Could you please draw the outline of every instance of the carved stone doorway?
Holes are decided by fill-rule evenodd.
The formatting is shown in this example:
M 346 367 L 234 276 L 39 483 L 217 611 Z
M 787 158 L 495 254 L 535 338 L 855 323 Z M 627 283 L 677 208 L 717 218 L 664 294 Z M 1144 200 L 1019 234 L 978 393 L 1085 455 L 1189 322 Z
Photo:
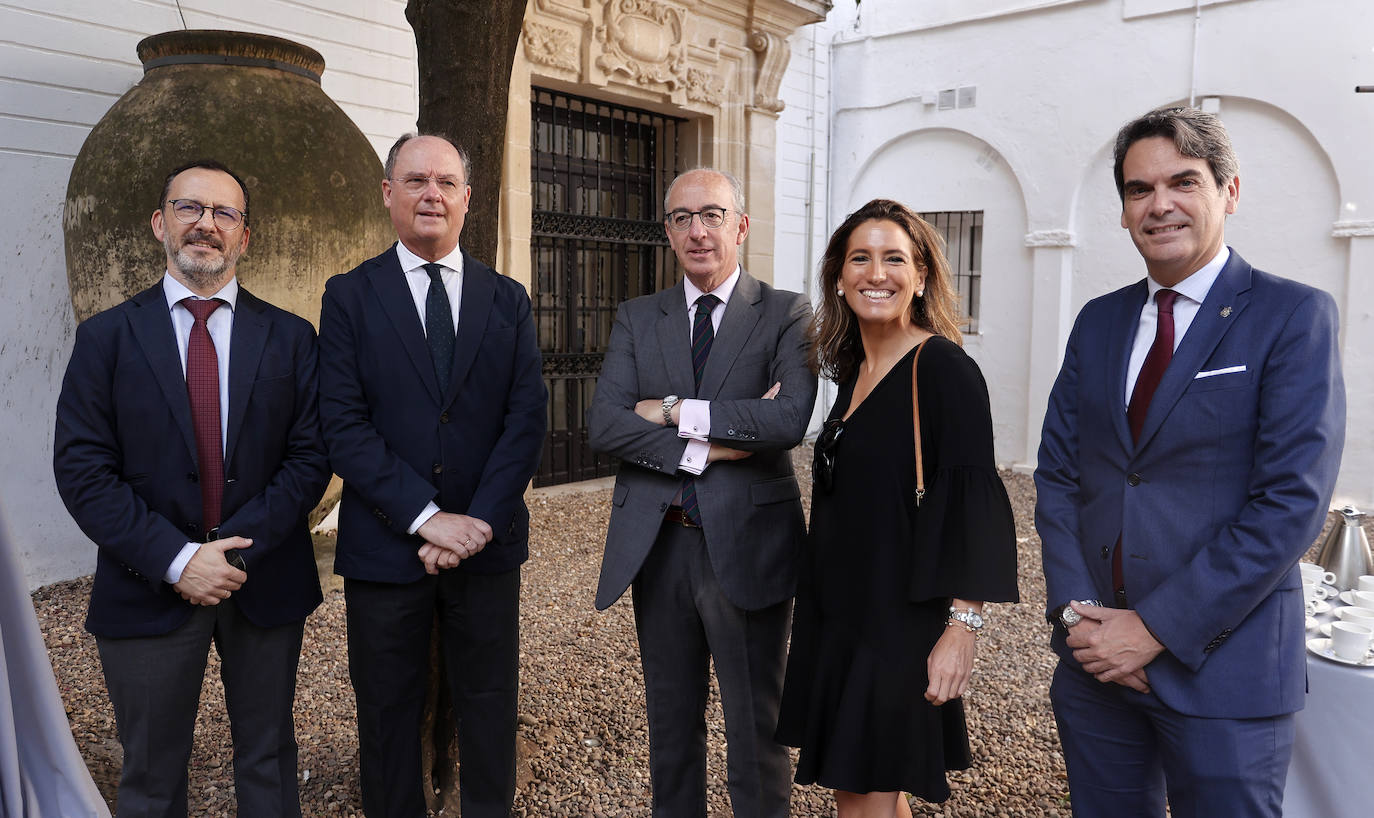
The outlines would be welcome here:
M 544 362 L 543 371 L 549 391 L 549 430 L 534 486 L 554 485 L 615 474 L 616 460 L 589 449 L 585 420 L 619 303 L 673 284 L 676 266 L 661 224 L 661 203 L 667 186 L 678 170 L 678 136 L 684 120 L 535 87 L 531 94 L 531 183 L 532 204 L 531 259 L 533 313 Z

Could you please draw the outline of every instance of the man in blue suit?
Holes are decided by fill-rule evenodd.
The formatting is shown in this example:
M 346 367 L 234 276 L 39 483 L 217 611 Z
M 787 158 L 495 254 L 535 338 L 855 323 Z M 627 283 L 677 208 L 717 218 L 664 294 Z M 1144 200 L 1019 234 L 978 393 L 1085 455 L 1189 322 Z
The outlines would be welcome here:
M 234 741 L 235 792 L 241 816 L 298 816 L 297 753 L 292 712 L 304 619 L 322 601 L 306 516 L 318 501 L 330 476 L 317 415 L 316 337 L 310 323 L 254 297 L 236 282 L 235 263 L 248 244 L 248 193 L 239 177 L 217 162 L 200 160 L 169 173 L 150 225 L 166 251 L 166 273 L 156 285 L 80 324 L 57 406 L 54 466 L 59 491 L 73 518 L 99 548 L 86 626 L 95 636 L 124 752 L 117 813 L 121 817 L 187 815 L 187 768 L 209 644 L 213 641 L 222 659 L 221 673 Z
M 1279 816 L 1293 737 L 1293 718 L 1305 695 L 1304 612 L 1296 563 L 1321 529 L 1338 471 L 1345 426 L 1345 399 L 1337 349 L 1337 309 L 1329 294 L 1253 268 L 1223 242 L 1224 221 L 1238 206 L 1238 164 L 1219 118 L 1187 107 L 1155 110 L 1121 129 L 1115 146 L 1115 179 L 1123 205 L 1121 220 L 1145 262 L 1149 278 L 1087 303 L 1076 320 L 1049 403 L 1039 455 L 1036 510 L 1058 666 L 1051 689 L 1075 816 L 1164 816 L 1166 793 L 1173 816 Z
M 514 792 L 520 566 L 528 556 L 529 515 L 522 496 L 537 467 L 545 436 L 547 395 L 526 289 L 460 250 L 459 239 L 471 192 L 468 157 L 442 137 L 407 135 L 398 140 L 389 153 L 381 192 L 400 240 L 392 249 L 327 282 L 321 313 L 321 415 L 332 464 L 344 481 L 335 569 L 345 579 L 350 673 L 357 699 L 363 806 L 368 818 L 425 816 L 420 738 L 432 628 L 437 613 L 445 671 L 458 725 L 461 813 L 466 818 L 509 815 Z

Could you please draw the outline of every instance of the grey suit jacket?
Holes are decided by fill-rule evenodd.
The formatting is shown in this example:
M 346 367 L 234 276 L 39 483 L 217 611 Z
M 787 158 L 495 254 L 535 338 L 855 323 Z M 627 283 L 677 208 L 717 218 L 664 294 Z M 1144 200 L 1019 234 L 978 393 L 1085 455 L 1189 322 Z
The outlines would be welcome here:
M 675 429 L 648 422 L 633 413 L 637 401 L 671 394 L 711 401 L 711 441 L 754 453 L 746 459 L 711 463 L 695 483 L 712 568 L 727 599 L 745 609 L 759 609 L 791 597 L 795 592 L 797 556 L 805 532 L 800 494 L 788 453 L 805 435 L 816 396 L 816 377 L 808 368 L 806 332 L 812 309 L 801 294 L 775 289 L 742 272 L 717 332 L 700 391 L 695 390 L 690 348 L 690 329 L 683 284 L 620 305 L 588 419 L 591 446 L 621 459 L 595 606 L 608 608 L 629 587 L 654 543 L 665 513 L 684 476 L 677 468 L 687 441 Z M 775 400 L 760 399 L 775 381 L 783 384 Z

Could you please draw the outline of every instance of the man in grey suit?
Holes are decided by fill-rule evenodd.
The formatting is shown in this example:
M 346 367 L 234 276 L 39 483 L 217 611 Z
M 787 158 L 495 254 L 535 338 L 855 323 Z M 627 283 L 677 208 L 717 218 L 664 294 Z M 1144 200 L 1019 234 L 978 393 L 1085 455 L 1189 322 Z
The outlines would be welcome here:
M 679 285 L 621 304 L 588 418 L 591 446 L 621 459 L 596 602 L 604 610 L 631 587 L 646 686 L 654 818 L 705 818 L 705 709 L 710 661 L 714 660 L 726 720 L 729 790 L 734 814 L 740 818 L 786 817 L 790 798 L 790 767 L 786 749 L 773 741 L 782 683 L 798 551 L 805 530 L 800 495 L 788 452 L 802 440 L 815 402 L 816 380 L 808 365 L 806 332 L 812 310 L 802 295 L 773 289 L 742 270 L 737 253 L 750 228 L 740 183 L 731 174 L 700 168 L 675 178 L 665 198 L 667 236 L 686 275 Z

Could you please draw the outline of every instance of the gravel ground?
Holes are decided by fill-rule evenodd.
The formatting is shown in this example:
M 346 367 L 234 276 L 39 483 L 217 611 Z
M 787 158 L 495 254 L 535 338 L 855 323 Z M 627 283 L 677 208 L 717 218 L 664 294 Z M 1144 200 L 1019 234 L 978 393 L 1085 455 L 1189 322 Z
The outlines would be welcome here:
M 608 487 L 594 490 L 535 492 L 532 498 L 532 555 L 524 570 L 520 724 L 520 765 L 515 808 L 517 816 L 602 816 L 649 814 L 648 751 L 641 670 L 628 597 L 600 614 L 592 606 L 610 500 Z M 975 768 L 949 774 L 953 797 L 941 806 L 913 800 L 913 813 L 925 816 L 1068 816 L 1067 784 L 1047 691 L 1054 662 L 1042 616 L 1044 588 L 1038 542 L 1031 525 L 1035 490 L 1029 476 L 1003 473 L 1016 515 L 1022 604 L 988 606 L 989 635 L 981 639 L 967 709 Z M 296 706 L 302 807 L 306 816 L 360 816 L 353 696 L 347 673 L 343 596 L 335 582 L 306 626 Z M 113 803 L 121 752 L 92 637 L 82 629 L 90 577 L 40 588 L 33 600 L 77 743 L 102 793 Z M 192 815 L 234 816 L 230 737 L 216 658 L 212 654 L 207 671 L 190 770 L 190 801 Z M 725 783 L 725 738 L 718 697 L 713 690 L 708 717 L 708 780 L 711 817 L 730 816 Z M 792 816 L 833 816 L 830 792 L 816 787 L 794 787 Z M 806 495 L 810 449 L 795 452 Z

